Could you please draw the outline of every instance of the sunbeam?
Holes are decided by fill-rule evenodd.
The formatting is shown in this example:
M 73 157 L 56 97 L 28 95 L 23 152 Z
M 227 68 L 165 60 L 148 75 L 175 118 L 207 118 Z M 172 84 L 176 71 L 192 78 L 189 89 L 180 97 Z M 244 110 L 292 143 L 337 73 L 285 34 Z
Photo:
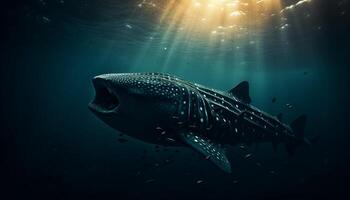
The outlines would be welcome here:
M 154 31 L 159 36 L 157 41 L 152 37 L 147 44 L 144 45 L 140 55 L 139 62 L 144 57 L 152 46 L 152 43 L 157 42 L 163 46 L 159 47 L 156 54 L 160 57 L 164 56 L 162 63 L 164 72 L 169 68 L 172 58 L 177 57 L 176 63 L 181 63 L 188 58 L 192 58 L 196 55 L 202 59 L 209 57 L 215 52 L 216 60 L 215 66 L 220 62 L 220 66 L 224 66 L 227 63 L 237 66 L 246 65 L 249 60 L 253 60 L 257 61 L 261 60 L 261 54 L 268 52 L 264 47 L 265 40 L 268 38 L 273 38 L 277 44 L 282 46 L 281 53 L 286 53 L 288 47 L 282 45 L 288 45 L 288 39 L 287 34 L 290 27 L 287 16 L 294 10 L 312 2 L 308 0 L 295 1 L 294 4 L 286 5 L 280 0 L 186 0 L 150 1 L 144 0 L 137 5 L 141 12 L 152 12 L 158 13 L 157 27 Z M 181 60 L 176 56 L 173 56 L 180 52 L 182 53 Z M 254 63 L 259 66 L 262 63 Z

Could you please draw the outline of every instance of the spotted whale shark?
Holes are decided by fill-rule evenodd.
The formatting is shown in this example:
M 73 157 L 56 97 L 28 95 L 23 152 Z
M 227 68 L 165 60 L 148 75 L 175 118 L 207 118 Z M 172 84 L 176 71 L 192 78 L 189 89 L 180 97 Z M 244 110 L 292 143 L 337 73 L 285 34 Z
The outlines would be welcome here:
M 271 142 L 275 149 L 279 143 L 284 143 L 289 154 L 293 154 L 296 147 L 309 142 L 304 136 L 304 130 L 306 115 L 301 115 L 289 125 L 282 123 L 281 115 L 275 116 L 271 115 L 251 105 L 251 99 L 249 95 L 249 82 L 243 81 L 229 91 L 220 91 L 187 81 L 175 76 L 161 73 L 117 73 L 115 74 L 105 74 L 94 77 L 92 81 L 95 91 L 95 96 L 89 105 L 90 110 L 99 118 L 111 127 L 132 137 L 153 144 L 169 146 L 184 146 L 189 147 L 203 155 L 207 159 L 226 172 L 231 173 L 231 165 L 225 153 L 225 147 L 233 145 Z

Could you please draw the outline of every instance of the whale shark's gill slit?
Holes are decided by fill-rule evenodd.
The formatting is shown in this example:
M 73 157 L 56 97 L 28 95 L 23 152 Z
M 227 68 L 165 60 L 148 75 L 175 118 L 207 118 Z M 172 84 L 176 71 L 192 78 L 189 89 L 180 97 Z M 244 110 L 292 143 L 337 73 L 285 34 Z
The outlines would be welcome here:
M 113 110 L 119 106 L 119 102 L 120 103 L 118 98 L 106 84 L 102 83 L 96 83 L 94 84 L 95 90 L 95 97 L 92 103 L 95 107 L 101 111 L 109 111 Z

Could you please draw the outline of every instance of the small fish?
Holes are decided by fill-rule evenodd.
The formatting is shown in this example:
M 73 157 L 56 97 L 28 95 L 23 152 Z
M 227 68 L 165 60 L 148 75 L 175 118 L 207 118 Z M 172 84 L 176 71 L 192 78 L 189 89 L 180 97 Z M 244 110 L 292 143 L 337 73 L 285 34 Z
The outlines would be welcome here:
M 259 167 L 261 167 L 263 165 L 259 162 L 258 162 L 255 164 Z
M 42 19 L 44 23 L 50 23 L 51 21 L 51 19 L 47 18 L 49 17 L 43 16 Z
M 293 107 L 293 105 L 292 105 L 288 103 L 287 102 L 286 106 L 288 109 L 292 109 Z
M 175 139 L 171 138 L 170 139 L 169 137 L 165 139 L 170 142 L 175 142 Z
M 277 100 L 276 96 L 275 98 L 274 96 L 271 101 L 273 102 L 271 103 L 275 103 Z
M 129 24 L 124 25 L 129 29 L 130 29 L 134 28 Z
M 204 182 L 204 181 L 199 179 L 199 180 L 196 181 L 197 184 L 200 184 Z
M 241 150 L 245 150 L 246 148 L 244 145 L 240 145 L 239 147 Z
M 240 181 L 237 180 L 233 180 L 233 184 L 236 184 Z
M 250 154 L 246 154 L 245 157 L 246 159 L 251 157 L 253 155 L 249 153 Z
M 183 125 L 185 123 L 180 121 L 176 123 L 179 125 Z
M 121 143 L 124 143 L 128 141 L 129 140 L 127 140 L 123 138 L 118 138 L 117 141 Z

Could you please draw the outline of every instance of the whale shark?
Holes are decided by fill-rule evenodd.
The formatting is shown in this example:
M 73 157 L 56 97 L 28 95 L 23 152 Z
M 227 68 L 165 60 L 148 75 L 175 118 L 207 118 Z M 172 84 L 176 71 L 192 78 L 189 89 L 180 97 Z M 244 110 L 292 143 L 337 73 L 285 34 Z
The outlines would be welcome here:
M 221 91 L 184 80 L 176 76 L 160 73 L 114 73 L 95 76 L 92 80 L 95 91 L 95 95 L 88 107 L 98 118 L 113 128 L 132 137 L 148 143 L 167 146 L 183 146 L 188 147 L 200 153 L 205 158 L 227 173 L 231 173 L 231 166 L 225 151 L 226 147 L 243 144 L 262 143 L 270 142 L 275 150 L 278 144 L 284 143 L 288 154 L 294 154 L 296 147 L 310 142 L 304 136 L 304 129 L 307 115 L 302 115 L 296 119 L 289 125 L 282 122 L 282 115 L 273 116 L 251 105 L 251 98 L 249 94 L 249 85 L 247 81 L 243 81 L 233 88 L 227 91 Z

